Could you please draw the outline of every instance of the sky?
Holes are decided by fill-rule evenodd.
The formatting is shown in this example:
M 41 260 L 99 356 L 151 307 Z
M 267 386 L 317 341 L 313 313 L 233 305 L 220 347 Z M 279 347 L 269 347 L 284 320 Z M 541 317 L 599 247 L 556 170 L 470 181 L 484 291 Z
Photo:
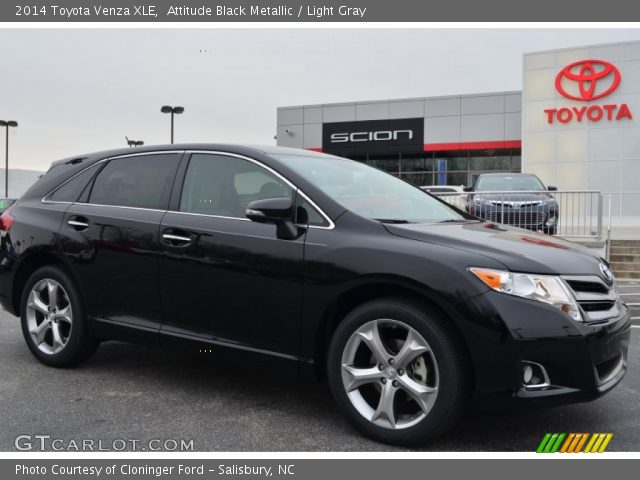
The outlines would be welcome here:
M 169 116 L 160 112 L 161 105 L 184 105 L 184 114 L 176 117 L 175 142 L 206 142 L 275 144 L 276 109 L 280 106 L 522 90 L 522 53 L 559 48 L 640 39 L 640 29 L 329 29 L 325 28 L 249 29 L 73 29 L 0 29 L 0 119 L 19 121 L 19 126 L 10 130 L 10 168 L 46 170 L 53 160 L 111 148 L 126 147 L 125 135 L 149 145 L 169 143 Z M 0 132 L 0 163 L 4 164 L 4 132 Z

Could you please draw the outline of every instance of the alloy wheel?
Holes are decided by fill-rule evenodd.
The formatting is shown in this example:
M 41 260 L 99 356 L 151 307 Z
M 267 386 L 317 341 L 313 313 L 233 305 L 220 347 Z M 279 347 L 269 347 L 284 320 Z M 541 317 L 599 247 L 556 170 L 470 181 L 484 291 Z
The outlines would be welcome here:
M 416 425 L 426 417 L 434 406 L 438 394 L 439 376 L 437 363 L 429 344 L 417 330 L 402 322 L 390 319 L 379 319 L 365 323 L 356 330 L 347 341 L 342 354 L 341 370 L 343 386 L 351 403 L 358 413 L 377 426 L 393 430 L 406 428 Z
M 37 282 L 30 291 L 27 302 L 26 318 L 28 331 L 35 346 L 41 351 L 50 355 L 56 354 L 65 348 L 70 336 L 73 323 L 72 308 L 68 294 L 59 282 L 49 278 L 45 278 Z

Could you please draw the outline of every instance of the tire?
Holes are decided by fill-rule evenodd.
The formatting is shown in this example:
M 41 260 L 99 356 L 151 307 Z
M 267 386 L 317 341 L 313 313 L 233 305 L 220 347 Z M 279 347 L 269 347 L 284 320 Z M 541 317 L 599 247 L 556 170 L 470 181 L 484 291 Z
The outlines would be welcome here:
M 79 292 L 67 273 L 59 267 L 47 266 L 39 269 L 33 273 L 26 283 L 22 293 L 20 307 L 22 332 L 28 347 L 36 358 L 46 365 L 54 367 L 68 367 L 77 365 L 91 357 L 95 352 L 99 344 L 91 335 L 87 326 L 87 321 Z
M 543 229 L 543 232 L 548 235 L 556 235 L 557 231 L 557 227 L 553 226 L 555 227 L 548 227 Z
M 465 349 L 457 333 L 446 320 L 426 306 L 400 298 L 385 298 L 363 304 L 348 314 L 338 326 L 330 342 L 327 359 L 327 377 L 332 394 L 339 408 L 356 429 L 365 435 L 380 442 L 404 446 L 412 446 L 424 444 L 452 428 L 464 410 L 471 388 L 470 370 Z M 369 346 L 377 343 L 373 335 L 376 328 L 383 342 L 377 353 Z M 389 402 L 383 402 L 383 393 L 386 400 L 391 399 L 392 413 L 385 407 Z M 406 348 L 409 337 L 411 348 Z M 414 352 L 405 356 L 403 352 Z

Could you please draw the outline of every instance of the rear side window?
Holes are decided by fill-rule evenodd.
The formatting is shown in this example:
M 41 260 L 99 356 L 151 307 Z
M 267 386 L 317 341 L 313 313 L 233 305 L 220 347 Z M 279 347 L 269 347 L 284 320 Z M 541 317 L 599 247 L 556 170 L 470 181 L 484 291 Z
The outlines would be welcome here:
M 156 209 L 166 209 L 168 202 L 172 185 L 180 158 L 179 154 L 155 154 L 115 159 L 110 161 L 100 172 L 96 177 L 87 202 L 94 204 Z
M 87 185 L 88 185 L 98 169 L 96 165 L 94 165 L 73 177 L 53 192 L 47 199 L 52 201 L 63 202 L 76 202 Z

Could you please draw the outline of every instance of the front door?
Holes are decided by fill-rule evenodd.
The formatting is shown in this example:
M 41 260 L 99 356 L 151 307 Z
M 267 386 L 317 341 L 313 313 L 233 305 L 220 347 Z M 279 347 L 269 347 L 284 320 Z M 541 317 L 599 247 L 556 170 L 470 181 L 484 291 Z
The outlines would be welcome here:
M 252 200 L 281 197 L 293 198 L 294 189 L 278 175 L 253 160 L 229 154 L 193 153 L 190 158 L 175 211 L 168 211 L 162 221 L 160 232 L 161 245 L 160 274 L 163 315 L 162 331 L 170 336 L 232 343 L 241 348 L 252 348 L 296 356 L 297 352 L 302 293 L 304 235 L 294 241 L 277 239 L 275 226 L 249 221 L 245 216 L 246 207 Z

